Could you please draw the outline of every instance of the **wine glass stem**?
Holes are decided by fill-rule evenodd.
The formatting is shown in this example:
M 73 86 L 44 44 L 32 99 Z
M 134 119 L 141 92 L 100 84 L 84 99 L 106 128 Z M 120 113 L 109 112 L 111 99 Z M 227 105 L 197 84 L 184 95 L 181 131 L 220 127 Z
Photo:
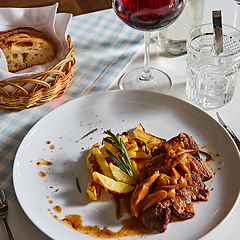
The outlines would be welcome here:
M 144 34 L 144 49 L 145 47 L 144 56 L 144 61 L 143 72 L 139 78 L 140 80 L 145 81 L 150 81 L 152 78 L 152 76 L 150 72 L 150 63 L 149 58 L 150 60 L 149 53 L 150 37 L 150 32 L 145 31 Z

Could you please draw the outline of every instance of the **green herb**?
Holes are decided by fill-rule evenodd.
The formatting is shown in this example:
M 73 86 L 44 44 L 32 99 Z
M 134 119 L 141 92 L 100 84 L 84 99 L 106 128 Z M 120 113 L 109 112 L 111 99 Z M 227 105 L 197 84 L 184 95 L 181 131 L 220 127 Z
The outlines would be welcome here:
M 76 176 L 76 183 L 80 193 L 81 193 L 81 190 L 78 179 Z
M 86 134 L 81 138 L 78 140 L 76 141 L 78 142 L 85 138 L 86 137 L 91 134 L 98 130 L 98 128 L 96 128 Z
M 103 132 L 111 137 L 111 139 L 107 138 L 105 138 L 102 140 L 108 143 L 117 148 L 120 153 L 117 158 L 112 152 L 107 149 L 106 150 L 107 153 L 114 162 L 127 174 L 132 178 L 133 178 L 134 182 L 136 183 L 134 176 L 134 172 L 133 171 L 131 161 L 128 152 L 124 143 L 120 137 L 120 142 L 118 139 L 117 135 L 119 134 L 115 135 L 110 131 L 112 130 L 108 130 Z
M 120 208 L 120 202 L 118 197 L 116 195 L 115 198 L 117 206 L 116 213 L 116 217 L 119 218 Z
M 212 159 L 212 156 L 208 153 L 204 151 L 200 150 L 198 151 L 203 154 L 208 156 L 208 157 Z

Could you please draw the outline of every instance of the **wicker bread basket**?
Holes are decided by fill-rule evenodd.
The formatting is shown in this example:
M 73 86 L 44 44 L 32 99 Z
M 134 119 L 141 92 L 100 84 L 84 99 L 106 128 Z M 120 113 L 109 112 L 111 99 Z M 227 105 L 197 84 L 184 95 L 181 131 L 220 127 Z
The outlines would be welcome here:
M 23 79 L 1 80 L 0 83 L 0 108 L 11 109 L 24 109 L 35 106 L 41 105 L 45 103 L 50 101 L 55 98 L 61 96 L 72 82 L 73 74 L 74 74 L 75 60 L 73 54 L 74 49 L 71 43 L 71 39 L 68 34 L 68 41 L 69 49 L 68 53 L 65 58 L 49 70 L 44 72 L 39 73 L 34 75 L 29 78 Z M 24 88 L 27 84 L 32 84 L 31 90 Z M 12 91 L 11 92 L 7 91 L 7 87 L 11 87 Z

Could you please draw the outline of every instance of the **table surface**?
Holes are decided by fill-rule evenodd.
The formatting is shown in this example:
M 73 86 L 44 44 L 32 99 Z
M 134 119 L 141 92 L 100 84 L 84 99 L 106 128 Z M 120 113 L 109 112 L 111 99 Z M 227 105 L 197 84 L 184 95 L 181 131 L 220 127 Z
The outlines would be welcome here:
M 12 177 L 12 171 L 14 159 L 16 153 L 19 145 L 27 133 L 37 121 L 56 108 L 67 102 L 79 97 L 96 92 L 109 90 L 118 89 L 117 80 L 123 72 L 135 66 L 141 66 L 143 61 L 143 33 L 132 29 L 124 24 L 119 20 L 111 9 L 79 16 L 73 17 L 69 31 L 74 49 L 74 55 L 76 59 L 76 66 L 72 84 L 68 89 L 63 96 L 41 106 L 19 111 L 20 110 L 8 110 L 0 109 L 0 180 L 5 192 L 10 206 L 9 211 L 8 221 L 13 233 L 15 239 L 38 239 L 45 240 L 50 239 L 33 225 L 21 208 L 16 197 L 13 186 Z M 171 57 L 155 42 L 153 36 L 151 47 L 151 65 L 159 68 L 166 72 L 173 80 L 173 87 L 169 94 L 187 101 L 185 94 L 186 70 L 186 56 L 175 57 Z M 240 115 L 238 104 L 240 101 L 240 97 L 238 93 L 240 90 L 240 84 L 238 81 L 232 102 L 221 108 L 205 111 L 216 119 L 216 111 L 218 111 L 223 118 L 231 127 L 238 137 L 240 137 L 240 129 L 239 125 Z M 207 0 L 205 3 L 204 18 L 203 22 L 211 22 L 211 11 L 221 9 L 223 16 L 223 23 L 234 26 L 236 3 L 232 0 Z M 240 212 L 240 203 L 238 203 L 232 213 L 228 217 L 207 239 L 240 239 L 240 234 L 238 228 L 238 215 Z M 3 225 L 0 223 L 0 240 L 7 240 Z

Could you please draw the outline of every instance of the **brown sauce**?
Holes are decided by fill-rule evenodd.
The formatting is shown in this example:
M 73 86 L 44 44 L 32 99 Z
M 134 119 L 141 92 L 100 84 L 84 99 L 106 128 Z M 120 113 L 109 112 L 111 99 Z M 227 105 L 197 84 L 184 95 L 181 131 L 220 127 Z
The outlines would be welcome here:
M 213 161 L 213 157 L 211 155 L 207 155 L 206 159 L 205 160 L 206 162 Z
M 43 172 L 41 171 L 38 173 L 39 177 L 45 177 L 46 175 L 47 174 Z
M 55 147 L 54 145 L 50 145 L 50 147 L 48 147 L 52 150 L 56 148 Z
M 107 226 L 106 226 L 102 229 L 101 229 L 97 226 L 85 225 L 84 227 L 82 224 L 82 218 L 80 215 L 76 214 L 69 214 L 71 215 L 66 215 L 65 218 L 60 220 L 61 222 L 74 229 L 77 231 L 81 232 L 82 234 L 86 234 L 92 237 L 99 238 L 119 238 L 127 236 L 134 236 L 146 234 L 151 233 L 152 231 L 145 228 L 137 218 L 131 217 L 128 218 L 121 221 L 122 225 L 123 225 L 121 229 L 116 232 L 109 230 Z
M 60 206 L 56 205 L 57 206 L 53 206 L 53 210 L 57 212 L 57 213 L 61 213 L 62 210 Z
M 39 158 L 37 162 L 37 166 L 39 166 L 43 165 L 50 166 L 52 165 L 52 162 L 50 162 L 41 158 Z

